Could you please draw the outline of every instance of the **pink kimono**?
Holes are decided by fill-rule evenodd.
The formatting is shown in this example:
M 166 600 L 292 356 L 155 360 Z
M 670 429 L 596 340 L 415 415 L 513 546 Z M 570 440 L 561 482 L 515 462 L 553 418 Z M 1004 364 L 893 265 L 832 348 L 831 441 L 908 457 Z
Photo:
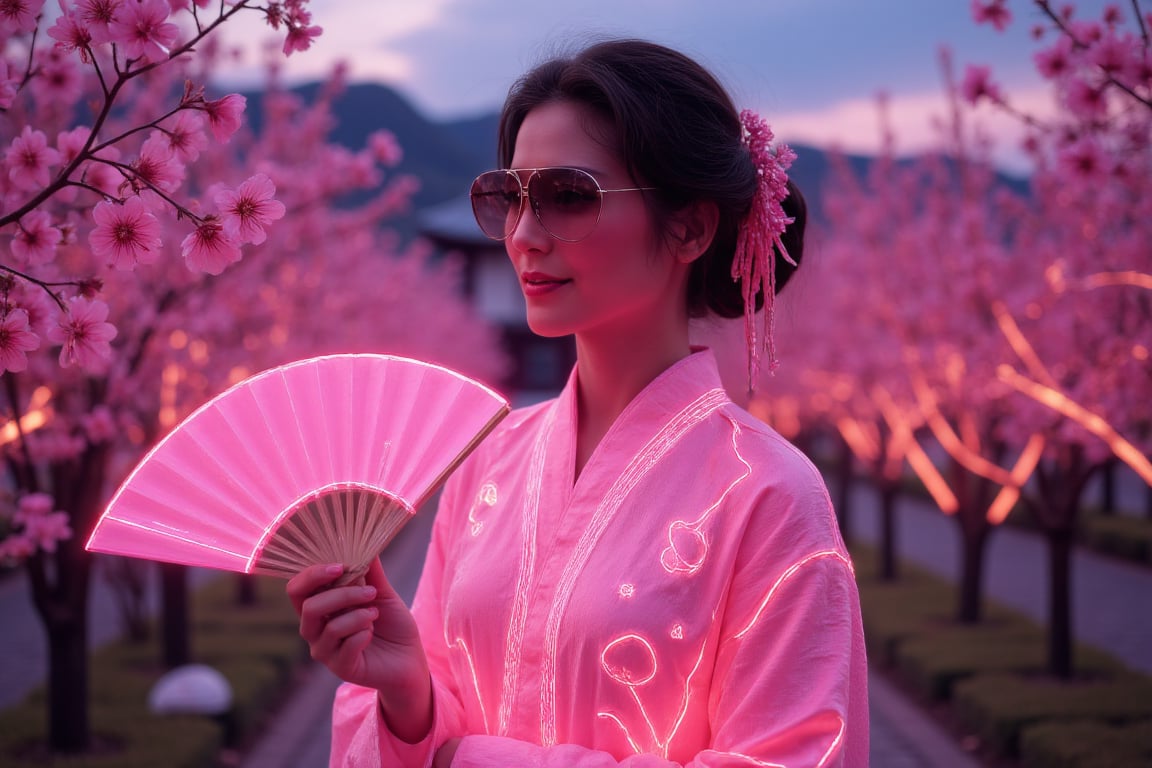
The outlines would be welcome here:
M 452 765 L 458 768 L 657 766 L 867 766 L 868 714 L 866 661 L 856 584 L 822 478 L 804 456 L 775 432 L 732 403 L 723 392 L 712 352 L 701 350 L 678 362 L 649 385 L 621 414 L 574 483 L 576 374 L 556 400 L 513 412 L 451 479 L 444 491 L 414 609 L 433 674 L 435 725 L 423 743 L 407 745 L 390 734 L 378 713 L 375 691 L 346 684 L 337 692 L 331 766 L 427 766 L 446 739 L 464 737 Z

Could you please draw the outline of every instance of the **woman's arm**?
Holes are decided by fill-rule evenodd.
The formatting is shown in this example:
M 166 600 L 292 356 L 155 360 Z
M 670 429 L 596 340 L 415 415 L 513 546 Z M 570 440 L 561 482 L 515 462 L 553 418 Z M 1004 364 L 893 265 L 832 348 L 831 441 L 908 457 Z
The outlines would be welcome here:
M 325 644 L 311 645 L 314 657 L 324 662 L 347 683 L 338 690 L 333 708 L 331 766 L 387 766 L 425 768 L 431 765 L 437 750 L 448 739 L 462 734 L 463 713 L 448 663 L 448 654 L 443 642 L 441 600 L 444 573 L 447 521 L 452 516 L 455 484 L 451 478 L 441 495 L 437 517 L 411 612 L 396 595 L 379 568 L 374 565 L 369 585 L 378 591 L 371 606 L 363 596 L 356 608 L 345 608 L 346 613 L 367 612 L 332 630 L 337 634 Z M 300 625 L 306 640 L 324 632 L 334 619 L 324 622 L 328 605 L 313 604 L 309 626 Z M 296 585 L 292 591 L 306 592 L 304 585 Z M 389 622 L 378 629 L 382 620 Z

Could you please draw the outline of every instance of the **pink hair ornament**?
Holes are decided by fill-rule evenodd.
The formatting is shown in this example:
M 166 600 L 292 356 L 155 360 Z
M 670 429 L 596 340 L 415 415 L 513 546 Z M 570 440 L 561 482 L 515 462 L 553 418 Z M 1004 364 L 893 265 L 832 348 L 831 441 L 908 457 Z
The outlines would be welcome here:
M 788 194 L 786 171 L 796 158 L 794 151 L 782 143 L 773 151 L 771 145 L 775 135 L 766 121 L 752 110 L 744 110 L 739 114 L 743 129 L 742 141 L 748 148 L 758 175 L 757 185 L 751 207 L 740 229 L 732 269 L 733 280 L 740 281 L 745 308 L 745 329 L 748 358 L 749 390 L 753 391 L 760 372 L 761 351 L 767 351 L 769 372 L 774 372 L 778 365 L 773 338 L 775 286 L 775 254 L 776 250 L 792 266 L 797 266 L 781 241 L 781 236 L 793 219 L 785 214 L 781 203 Z M 763 296 L 763 330 L 757 334 L 755 297 L 758 290 Z

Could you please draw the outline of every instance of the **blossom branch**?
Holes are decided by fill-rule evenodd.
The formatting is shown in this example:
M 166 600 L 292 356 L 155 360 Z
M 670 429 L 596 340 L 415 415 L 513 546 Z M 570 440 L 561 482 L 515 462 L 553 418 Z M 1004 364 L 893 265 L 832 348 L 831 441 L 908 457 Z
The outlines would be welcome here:
M 1139 0 L 1131 0 L 1131 4 L 1133 8 L 1133 12 L 1143 40 L 1146 48 L 1150 44 L 1149 33 L 1139 6 Z
M 206 28 L 183 45 L 171 52 L 169 57 L 130 71 L 121 69 L 119 65 L 117 45 L 112 43 L 112 58 L 117 80 L 106 92 L 103 104 L 84 147 L 68 165 L 57 174 L 56 178 L 22 206 L 0 218 L 0 228 L 17 221 L 28 213 L 37 208 L 64 186 L 70 176 L 84 161 L 92 159 L 93 146 L 100 130 L 108 119 L 115 101 L 120 91 L 128 81 L 165 63 L 193 49 L 202 39 L 219 25 L 244 8 L 248 7 L 248 0 L 241 0 L 233 8 L 223 13 Z M 33 32 L 33 44 L 37 33 Z
M 131 136 L 149 129 L 155 129 L 167 131 L 158 124 L 185 109 L 191 109 L 191 107 L 183 102 L 181 104 L 166 113 L 160 117 L 156 118 L 150 122 L 130 129 L 110 139 L 104 141 L 88 150 L 90 158 L 95 153 L 107 148 L 124 140 Z
M 1052 10 L 1048 0 L 1035 0 L 1036 4 L 1040 7 L 1042 11 L 1056 26 L 1060 31 L 1070 39 L 1074 47 L 1079 50 L 1086 50 L 1088 46 L 1078 39 L 1060 16 Z M 1152 99 L 1140 95 L 1135 90 L 1119 80 L 1113 75 L 1101 69 L 1106 81 L 1126 93 L 1137 101 L 1152 109 Z M 1143 30 L 1142 20 L 1137 8 L 1137 19 L 1141 19 L 1141 25 Z M 1145 30 L 1145 42 L 1147 42 L 1147 34 Z
M 84 284 L 80 281 L 73 281 L 51 282 L 43 281 L 20 271 L 5 264 L 0 263 L 0 270 L 8 273 L 23 280 L 36 285 L 45 291 L 54 301 L 61 310 L 65 310 L 65 305 L 61 297 L 51 288 L 56 287 L 71 286 L 80 287 Z
M 174 208 L 180 217 L 186 217 L 198 223 L 203 223 L 203 217 L 198 216 L 186 207 L 182 205 L 164 191 L 135 171 L 130 165 L 105 158 L 93 157 L 91 161 L 101 163 L 117 169 L 128 183 L 140 184 L 146 187 Z

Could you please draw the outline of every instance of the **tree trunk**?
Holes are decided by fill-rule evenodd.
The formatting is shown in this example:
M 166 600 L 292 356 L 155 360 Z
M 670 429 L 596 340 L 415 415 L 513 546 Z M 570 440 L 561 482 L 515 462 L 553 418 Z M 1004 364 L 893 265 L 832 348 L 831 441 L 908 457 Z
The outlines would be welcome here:
M 187 567 L 180 565 L 161 563 L 162 600 L 162 661 L 165 667 L 170 669 L 190 663 L 191 659 L 187 575 Z
M 987 540 L 990 529 L 987 525 L 978 527 L 967 525 L 960 521 L 962 554 L 961 561 L 962 566 L 960 583 L 958 619 L 963 624 L 977 624 L 983 619 L 983 600 L 984 566 Z M 962 510 L 957 515 L 963 514 Z
M 1043 525 L 1048 548 L 1049 572 L 1048 671 L 1053 676 L 1064 679 L 1071 678 L 1074 668 L 1072 585 L 1072 552 L 1081 500 L 1088 480 L 1094 468 L 1087 463 L 1081 446 L 1073 444 L 1062 448 L 1054 465 L 1047 469 L 1042 465 L 1038 467 L 1036 475 L 1042 506 L 1036 510 L 1037 520 Z
M 854 455 L 846 440 L 840 439 L 840 453 L 837 463 L 837 497 L 835 505 L 835 511 L 842 538 L 848 544 L 852 543 L 852 535 L 850 521 L 850 497 L 852 489 Z
M 1050 592 L 1048 652 L 1050 673 L 1061 679 L 1071 679 L 1074 667 L 1073 651 L 1071 573 L 1073 536 L 1071 528 L 1055 528 L 1049 530 L 1047 536 L 1049 559 Z
M 1105 462 L 1101 468 L 1101 514 L 1107 516 L 1114 515 L 1117 510 L 1116 487 L 1116 471 L 1119 461 L 1113 458 Z
M 880 564 L 880 579 L 886 581 L 898 580 L 899 572 L 897 554 L 897 532 L 895 508 L 898 491 L 898 483 L 882 478 L 879 482 L 879 487 L 881 511 Z
M 77 754 L 88 749 L 90 739 L 88 674 L 87 622 L 85 613 L 75 616 L 67 616 L 44 622 L 49 648 L 48 702 L 49 745 L 54 753 Z
M 55 553 L 39 553 L 26 562 L 34 605 L 43 623 L 48 640 L 48 699 L 49 749 L 56 753 L 74 754 L 87 750 L 90 744 L 89 696 L 87 633 L 88 588 L 93 557 L 84 549 L 87 532 L 91 530 L 99 514 L 108 455 L 107 445 L 87 447 L 78 459 L 50 466 L 50 488 L 56 508 L 68 512 L 73 535 L 70 539 L 60 542 Z M 33 493 L 39 488 L 35 475 L 28 475 L 22 489 Z

